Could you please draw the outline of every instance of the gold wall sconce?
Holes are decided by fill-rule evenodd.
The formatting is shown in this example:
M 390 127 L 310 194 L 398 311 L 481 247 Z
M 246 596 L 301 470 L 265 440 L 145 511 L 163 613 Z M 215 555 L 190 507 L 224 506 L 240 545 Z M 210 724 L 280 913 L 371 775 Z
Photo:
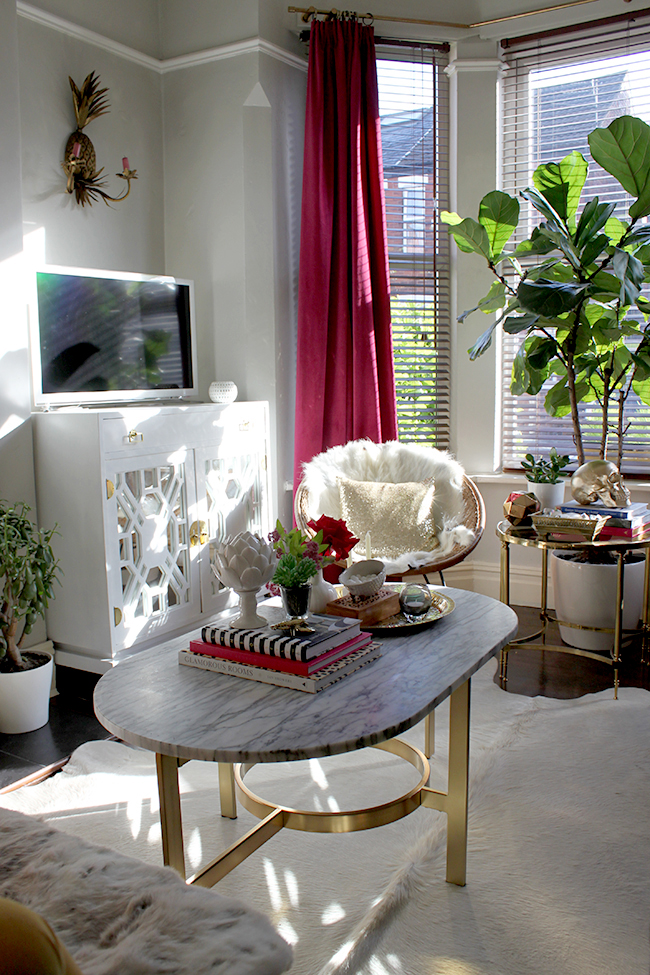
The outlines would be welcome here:
M 69 76 L 77 127 L 67 140 L 62 167 L 67 176 L 66 192 L 70 194 L 75 193 L 77 203 L 91 205 L 95 199 L 103 199 L 106 205 L 125 199 L 129 195 L 131 179 L 137 179 L 136 170 L 130 168 L 127 156 L 122 158 L 123 171 L 115 175 L 127 182 L 126 192 L 119 196 L 111 196 L 105 191 L 106 179 L 102 175 L 104 168 L 97 170 L 95 149 L 91 141 L 83 130 L 91 121 L 108 112 L 109 104 L 106 96 L 107 88 L 99 89 L 99 78 L 93 72 L 86 77 L 80 89 Z

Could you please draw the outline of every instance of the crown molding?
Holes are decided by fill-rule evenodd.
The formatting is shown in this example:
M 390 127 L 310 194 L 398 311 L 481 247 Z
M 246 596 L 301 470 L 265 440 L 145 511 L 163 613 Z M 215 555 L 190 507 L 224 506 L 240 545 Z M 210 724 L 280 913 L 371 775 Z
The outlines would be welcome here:
M 17 0 L 16 9 L 19 16 L 86 43 L 100 48 L 121 58 L 162 74 L 173 71 L 252 53 L 265 54 L 291 66 L 307 72 L 307 62 L 299 57 L 270 42 L 260 38 L 253 38 L 221 46 L 211 49 L 168 59 L 158 59 L 138 51 L 95 32 L 37 8 L 21 0 Z

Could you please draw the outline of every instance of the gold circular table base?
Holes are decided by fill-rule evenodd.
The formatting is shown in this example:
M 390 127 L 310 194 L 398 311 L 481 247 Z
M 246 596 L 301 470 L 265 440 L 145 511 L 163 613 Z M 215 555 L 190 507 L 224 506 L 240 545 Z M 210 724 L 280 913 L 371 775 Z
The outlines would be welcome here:
M 283 825 L 288 828 L 310 832 L 327 833 L 345 833 L 372 828 L 394 822 L 408 815 L 421 805 L 421 791 L 428 783 L 430 772 L 429 762 L 420 750 L 399 739 L 392 739 L 372 746 L 388 752 L 408 762 L 422 775 L 417 785 L 402 795 L 385 803 L 362 809 L 323 812 L 297 809 L 266 801 L 254 793 L 244 784 L 244 777 L 257 763 L 235 765 L 234 773 L 241 803 L 250 812 L 261 819 L 278 810 L 283 810 L 285 817 Z

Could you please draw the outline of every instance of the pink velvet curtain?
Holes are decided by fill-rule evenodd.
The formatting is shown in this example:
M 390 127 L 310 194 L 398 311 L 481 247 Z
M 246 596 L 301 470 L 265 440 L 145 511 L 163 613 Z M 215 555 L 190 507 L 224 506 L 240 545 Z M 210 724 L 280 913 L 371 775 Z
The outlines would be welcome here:
M 377 442 L 398 438 L 390 324 L 390 301 L 383 186 L 381 140 L 373 28 L 351 21 L 312 22 L 310 39 L 300 247 L 294 486 L 301 481 L 301 465 L 326 448 L 364 437 Z

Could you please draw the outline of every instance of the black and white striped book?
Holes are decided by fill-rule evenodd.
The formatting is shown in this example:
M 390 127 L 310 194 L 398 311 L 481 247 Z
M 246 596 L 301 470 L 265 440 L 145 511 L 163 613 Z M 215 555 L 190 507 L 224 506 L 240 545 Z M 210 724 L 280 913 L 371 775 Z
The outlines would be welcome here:
M 289 635 L 286 630 L 275 628 L 271 625 L 256 629 L 239 629 L 221 625 L 204 626 L 201 631 L 201 639 L 206 643 L 261 653 L 290 660 L 307 661 L 355 637 L 360 633 L 361 625 L 359 619 L 321 615 L 310 615 L 306 622 L 315 631 L 309 634 L 301 633 Z M 277 619 L 282 620 L 283 614 L 279 610 Z

